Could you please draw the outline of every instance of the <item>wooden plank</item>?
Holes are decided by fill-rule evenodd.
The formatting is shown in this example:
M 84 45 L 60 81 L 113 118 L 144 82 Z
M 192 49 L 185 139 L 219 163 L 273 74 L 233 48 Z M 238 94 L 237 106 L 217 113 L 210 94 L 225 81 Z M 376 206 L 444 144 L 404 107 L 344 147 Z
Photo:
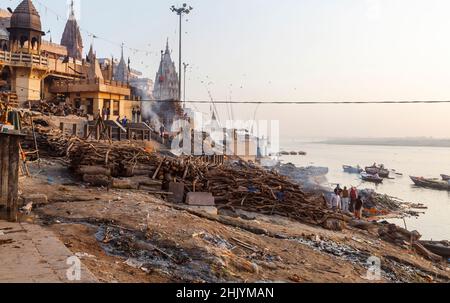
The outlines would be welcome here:
M 9 154 L 9 173 L 8 182 L 9 180 L 8 189 L 8 202 L 7 209 L 9 213 L 9 220 L 15 221 L 17 220 L 18 204 L 18 185 L 19 179 L 18 181 L 19 158 L 19 143 L 20 137 L 10 137 Z
M 9 172 L 8 168 L 9 164 L 9 152 L 10 136 L 6 135 L 1 135 L 1 143 L 0 147 L 1 151 L 1 167 L 0 172 L 1 176 L 0 193 L 0 204 L 5 206 L 5 208 L 8 204 L 8 182 Z

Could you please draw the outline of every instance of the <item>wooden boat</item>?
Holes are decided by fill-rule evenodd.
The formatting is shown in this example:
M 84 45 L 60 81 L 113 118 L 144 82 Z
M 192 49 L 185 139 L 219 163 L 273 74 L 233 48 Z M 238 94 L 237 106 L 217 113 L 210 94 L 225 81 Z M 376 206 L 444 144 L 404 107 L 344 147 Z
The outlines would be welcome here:
M 365 170 L 366 173 L 372 175 L 379 175 L 379 177 L 384 178 L 389 178 L 390 173 L 391 172 L 383 167 L 373 166 L 369 166 L 371 167 L 366 167 Z
M 343 168 L 344 172 L 354 174 L 359 174 L 363 172 L 364 171 L 359 165 L 355 167 L 347 165 L 343 165 Z
M 450 258 L 450 242 L 446 241 L 437 242 L 435 241 L 420 241 L 420 245 L 421 244 L 426 248 L 433 253 L 443 257 L 446 258 Z
M 433 189 L 450 191 L 450 183 L 447 181 L 442 181 L 438 179 L 429 179 L 421 177 L 416 177 L 410 176 L 411 180 L 413 181 L 416 186 Z
M 450 175 L 441 174 L 443 175 L 441 175 L 442 179 L 442 180 L 447 181 L 449 181 L 450 179 Z
M 378 175 L 369 174 L 364 172 L 363 172 L 360 174 L 363 181 L 371 182 L 374 183 L 379 184 L 383 182 L 383 178 L 382 178 Z

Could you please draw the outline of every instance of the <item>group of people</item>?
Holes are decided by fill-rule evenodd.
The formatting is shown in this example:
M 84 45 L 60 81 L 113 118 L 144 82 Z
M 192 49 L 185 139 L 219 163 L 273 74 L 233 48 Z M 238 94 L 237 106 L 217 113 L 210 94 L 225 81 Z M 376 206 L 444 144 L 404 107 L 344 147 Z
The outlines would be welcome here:
M 123 119 L 119 118 L 121 117 L 119 115 L 116 120 L 116 122 L 120 124 L 121 126 L 125 128 L 128 125 L 129 121 L 125 115 Z
M 331 199 L 330 206 L 334 211 L 351 212 L 354 214 L 355 218 L 360 219 L 362 218 L 363 202 L 358 191 L 354 186 L 349 189 L 347 187 L 341 188 L 339 184 L 338 184 L 333 193 Z
M 140 108 L 133 108 L 132 111 L 132 118 L 131 122 L 134 123 L 140 123 L 141 121 L 141 112 Z M 102 117 L 104 121 L 109 120 L 111 116 L 111 112 L 110 108 L 106 108 L 106 107 L 102 109 Z M 120 119 L 118 116 L 117 121 L 118 122 L 124 126 L 126 126 L 126 125 L 129 121 L 125 116 L 124 119 Z M 123 120 L 125 120 L 126 124 L 124 125 L 122 124 Z
M 139 107 L 135 108 L 136 107 L 133 107 L 132 112 L 132 122 L 135 123 L 140 123 L 141 121 L 141 111 Z

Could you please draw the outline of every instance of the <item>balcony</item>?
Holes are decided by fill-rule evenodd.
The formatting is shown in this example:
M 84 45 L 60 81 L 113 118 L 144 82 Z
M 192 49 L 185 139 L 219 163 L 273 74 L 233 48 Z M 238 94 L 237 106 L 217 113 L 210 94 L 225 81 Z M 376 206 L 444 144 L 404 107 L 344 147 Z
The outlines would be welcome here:
M 98 78 L 94 79 L 68 80 L 61 80 L 53 81 L 50 87 L 50 91 L 53 93 L 69 93 L 74 92 L 78 93 L 83 92 L 102 92 L 128 96 L 132 93 L 131 92 L 129 85 L 125 83 L 116 81 L 110 81 Z
M 13 53 L 6 51 L 0 51 L 0 65 L 6 65 L 22 67 L 36 67 L 45 69 L 49 66 L 48 58 L 40 55 L 31 54 L 23 53 Z

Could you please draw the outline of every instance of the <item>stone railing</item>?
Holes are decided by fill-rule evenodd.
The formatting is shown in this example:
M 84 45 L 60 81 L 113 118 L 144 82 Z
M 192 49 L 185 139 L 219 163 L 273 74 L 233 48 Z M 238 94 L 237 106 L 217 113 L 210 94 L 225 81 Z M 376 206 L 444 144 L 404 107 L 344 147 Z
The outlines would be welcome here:
M 94 79 L 88 79 L 66 80 L 61 80 L 53 81 L 52 85 L 55 87 L 67 87 L 67 85 L 105 85 L 118 87 L 125 88 L 129 88 L 129 85 L 125 83 L 117 81 L 111 81 L 98 78 Z
M 40 55 L 31 54 L 23 53 L 13 53 L 6 51 L 0 51 L 0 62 L 10 65 L 21 65 L 26 66 L 37 65 L 45 67 L 48 67 L 48 58 Z

